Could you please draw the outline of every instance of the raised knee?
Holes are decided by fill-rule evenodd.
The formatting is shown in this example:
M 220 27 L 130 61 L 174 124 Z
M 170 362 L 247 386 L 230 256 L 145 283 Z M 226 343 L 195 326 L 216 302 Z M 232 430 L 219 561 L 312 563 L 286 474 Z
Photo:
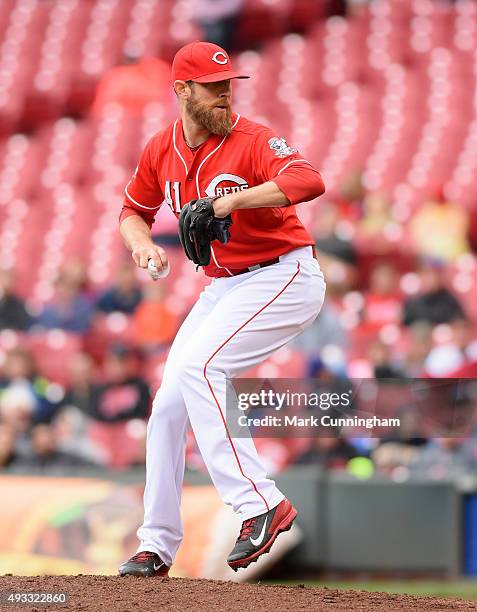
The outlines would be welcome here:
M 213 379 L 222 378 L 227 375 L 227 371 L 219 361 L 215 359 L 208 361 L 196 356 L 192 356 L 182 362 L 179 374 L 179 378 L 181 385 L 187 385 L 194 381 L 205 382 Z

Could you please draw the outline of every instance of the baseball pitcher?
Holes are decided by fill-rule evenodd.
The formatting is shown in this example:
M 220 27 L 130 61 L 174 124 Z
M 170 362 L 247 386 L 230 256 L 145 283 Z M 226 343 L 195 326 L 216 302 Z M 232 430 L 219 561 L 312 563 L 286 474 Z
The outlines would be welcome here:
M 232 569 L 244 568 L 268 551 L 279 534 L 289 529 L 298 513 L 266 474 L 251 438 L 231 438 L 227 427 L 225 411 L 226 381 L 259 364 L 301 332 L 317 317 L 324 299 L 325 281 L 314 255 L 313 240 L 296 215 L 295 204 L 317 198 L 325 191 L 321 176 L 309 162 L 270 129 L 231 111 L 232 79 L 249 78 L 234 71 L 227 51 L 210 43 L 194 42 L 177 51 L 172 68 L 172 83 L 179 102 L 180 118 L 147 142 L 134 175 L 125 189 L 125 200 L 120 219 L 120 232 L 138 267 L 150 269 L 157 279 L 169 271 L 166 251 L 152 242 L 150 229 L 158 210 L 165 202 L 179 219 L 179 233 L 186 255 L 212 279 L 181 326 L 172 345 L 148 423 L 144 520 L 137 533 L 140 541 L 137 554 L 118 568 L 121 575 L 166 576 L 182 540 L 180 502 L 185 463 L 186 431 L 190 423 L 210 476 L 223 501 L 231 506 L 243 521 L 237 541 L 227 560 Z

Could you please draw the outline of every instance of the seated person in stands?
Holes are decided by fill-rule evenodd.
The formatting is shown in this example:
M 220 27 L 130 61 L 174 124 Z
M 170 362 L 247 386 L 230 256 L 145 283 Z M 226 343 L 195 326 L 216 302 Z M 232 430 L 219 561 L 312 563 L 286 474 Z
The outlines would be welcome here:
M 475 475 L 477 468 L 477 443 L 475 438 L 454 437 L 450 434 L 449 437 L 436 438 L 430 441 L 418 454 L 415 459 L 409 466 L 410 471 L 413 476 L 437 479 L 443 479 L 452 478 L 469 475 Z
M 453 261 L 461 255 L 470 251 L 467 237 L 469 226 L 469 212 L 462 206 L 455 202 L 450 202 L 446 197 L 443 187 L 441 186 L 432 193 L 430 198 L 418 207 L 410 222 L 409 226 L 415 249 L 419 256 L 437 258 L 447 262 Z
M 372 371 L 374 377 L 378 379 L 398 378 L 402 378 L 404 375 L 396 363 L 394 363 L 391 348 L 388 344 L 385 343 L 377 337 L 368 344 L 367 355 Z
M 80 411 L 84 415 L 91 415 L 91 411 L 92 399 L 95 387 L 95 364 L 91 356 L 85 352 L 79 352 L 70 359 L 69 366 L 69 384 L 62 402 L 62 410 L 69 407 L 74 407 Z
M 314 322 L 292 341 L 292 345 L 298 350 L 312 357 L 317 355 L 323 348 L 327 347 L 346 348 L 348 344 L 348 332 L 344 327 L 340 318 L 338 308 L 333 303 L 325 301 L 319 316 Z
M 92 307 L 90 301 L 83 295 L 80 287 L 70 279 L 62 275 L 60 275 L 56 282 L 56 291 L 55 298 L 48 304 L 44 308 L 38 317 L 36 322 L 42 327 L 49 329 L 61 329 L 67 332 L 78 333 L 84 333 L 90 328 L 92 311 Z
M 32 319 L 26 308 L 24 302 L 12 291 L 12 277 L 10 271 L 0 269 L 0 329 L 10 329 L 22 331 L 27 329 L 31 325 Z
M 89 430 L 92 420 L 90 415 L 95 388 L 95 364 L 90 355 L 84 352 L 79 352 L 72 357 L 69 363 L 69 385 L 64 396 L 61 406 L 61 410 L 56 414 L 52 423 L 58 436 L 60 450 L 72 453 L 97 463 L 104 463 L 104 454 L 101 449 L 92 438 Z
M 245 0 L 193 0 L 192 7 L 192 13 L 203 31 L 204 40 L 216 44 L 229 50 L 233 50 L 234 46 L 234 34 L 237 28 L 238 20 L 240 14 Z
M 451 336 L 450 341 L 436 346 L 430 350 L 429 354 L 425 362 L 425 370 L 427 374 L 433 377 L 442 377 L 459 375 L 459 370 L 467 365 L 477 363 L 477 342 L 472 322 L 465 318 L 458 318 L 450 323 Z
M 402 301 L 399 291 L 399 281 L 397 272 L 395 268 L 392 264 L 382 262 L 375 265 L 371 272 L 369 283 L 369 290 L 365 293 L 364 306 L 362 314 L 364 322 L 369 326 L 377 329 L 388 324 L 399 324 L 401 319 Z
M 104 313 L 119 312 L 126 314 L 132 314 L 142 299 L 142 290 L 136 276 L 134 267 L 128 263 L 123 263 L 118 269 L 116 278 L 113 286 L 104 292 L 99 298 L 96 303 L 96 309 Z
M 325 201 L 317 213 L 315 232 L 316 245 L 318 250 L 318 256 L 324 254 L 332 260 L 350 266 L 354 266 L 357 261 L 357 254 L 352 240 L 352 236 L 342 231 L 343 219 L 340 213 L 339 207 L 334 203 L 330 201 Z
M 417 407 L 413 405 L 403 405 L 399 410 L 397 415 L 400 420 L 400 424 L 399 428 L 396 432 L 381 439 L 375 448 L 372 452 L 372 459 L 378 472 L 392 475 L 393 470 L 409 466 L 418 456 L 422 449 L 428 442 L 423 434 L 422 419 Z
M 0 470 L 7 469 L 12 465 L 13 465 L 17 457 L 16 444 L 16 433 L 14 429 L 5 423 L 0 423 Z
M 159 104 L 167 116 L 173 111 L 173 96 L 170 90 L 170 65 L 163 59 L 156 57 L 138 56 L 133 47 L 128 52 L 124 52 L 119 64 L 104 72 L 98 84 L 91 110 L 92 117 L 100 118 L 107 114 L 109 105 L 115 105 L 120 107 L 126 116 L 142 117 L 149 105 Z
M 423 322 L 417 322 L 408 327 L 406 335 L 407 337 L 407 345 L 402 359 L 401 366 L 406 376 L 410 378 L 423 376 L 425 369 L 425 362 L 432 348 L 432 327 L 429 323 Z
M 385 194 L 377 192 L 372 192 L 365 195 L 363 202 L 363 214 L 358 226 L 358 233 L 362 239 L 368 239 L 378 240 L 384 237 L 384 232 L 394 221 L 391 209 L 390 199 Z
M 144 419 L 149 415 L 150 405 L 150 398 L 149 387 L 139 375 L 140 357 L 137 350 L 121 345 L 114 345 L 105 359 L 104 367 L 105 381 L 101 383 L 88 383 L 82 391 L 78 388 L 68 390 L 66 398 L 69 404 L 76 405 L 94 420 L 113 423 L 133 419 Z
M 7 393 L 13 390 L 12 397 L 20 397 L 20 391 L 24 392 L 22 397 L 30 398 L 31 409 L 32 413 L 31 418 L 34 423 L 47 422 L 51 419 L 58 409 L 59 403 L 51 397 L 49 393 L 50 385 L 49 381 L 40 375 L 37 370 L 33 356 L 26 350 L 18 347 L 11 350 L 7 353 L 5 361 L 0 371 L 0 391 L 1 397 Z
M 445 265 L 439 260 L 426 259 L 420 264 L 419 273 L 421 284 L 421 292 L 416 296 L 405 300 L 403 315 L 403 324 L 409 326 L 416 322 L 426 322 L 433 325 L 448 323 L 456 319 L 465 318 L 464 310 L 455 296 L 447 289 L 445 281 Z
M 35 406 L 35 402 L 31 393 L 26 389 L 22 387 L 12 387 L 0 393 L 0 426 L 2 429 L 0 439 L 2 446 L 2 466 L 5 467 L 12 464 L 18 453 L 27 448 L 29 443 L 29 430 L 32 424 Z
M 62 471 L 63 469 L 74 468 L 94 467 L 96 464 L 78 455 L 68 452 L 63 451 L 59 449 L 58 438 L 55 429 L 52 425 L 44 424 L 39 424 L 32 428 L 30 435 L 30 447 L 27 453 L 12 462 L 12 467 L 25 469 L 29 470 L 33 469 Z
M 348 461 L 359 455 L 355 447 L 345 439 L 339 436 L 339 432 L 330 428 L 326 437 L 317 436 L 311 447 L 300 456 L 294 463 L 301 465 L 305 464 L 312 465 L 318 465 L 331 470 L 343 470 L 347 468 Z
M 172 341 L 180 325 L 180 320 L 176 312 L 169 307 L 164 290 L 164 286 L 159 283 L 148 283 L 145 288 L 144 300 L 138 305 L 133 316 L 135 342 L 144 349 L 151 351 L 159 347 L 169 345 Z
M 92 301 L 94 294 L 94 290 L 91 285 L 86 264 L 83 258 L 79 256 L 67 259 L 60 269 L 58 275 L 63 280 L 75 287 L 78 293 L 90 301 Z

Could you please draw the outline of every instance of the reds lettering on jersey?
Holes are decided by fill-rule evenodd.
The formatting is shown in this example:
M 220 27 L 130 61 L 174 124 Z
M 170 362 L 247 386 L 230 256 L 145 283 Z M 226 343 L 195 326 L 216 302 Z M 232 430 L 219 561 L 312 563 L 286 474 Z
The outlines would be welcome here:
M 296 248 L 315 243 L 296 215 L 295 204 L 313 199 L 325 192 L 320 174 L 293 148 L 267 128 L 237 115 L 233 115 L 234 124 L 230 136 L 223 138 L 212 134 L 202 145 L 191 150 L 184 140 L 181 120 L 155 135 L 146 146 L 134 174 L 125 191 L 125 201 L 120 220 L 137 213 L 151 226 L 155 215 L 163 203 L 167 204 L 178 218 L 181 207 L 193 199 L 206 196 L 222 196 L 247 189 L 273 180 L 289 200 L 290 206 L 237 210 L 232 213 L 231 240 L 226 246 L 217 241 L 213 243 L 211 264 L 204 269 L 207 276 L 225 276 L 228 270 L 239 270 L 280 256 Z

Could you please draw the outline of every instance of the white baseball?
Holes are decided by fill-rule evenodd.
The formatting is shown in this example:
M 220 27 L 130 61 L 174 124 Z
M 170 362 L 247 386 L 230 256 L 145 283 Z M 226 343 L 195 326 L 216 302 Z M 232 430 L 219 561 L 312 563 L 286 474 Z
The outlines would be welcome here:
M 166 278 L 169 274 L 170 270 L 170 267 L 168 263 L 161 271 L 158 271 L 157 267 L 153 259 L 148 260 L 148 272 L 152 279 L 155 280 Z

